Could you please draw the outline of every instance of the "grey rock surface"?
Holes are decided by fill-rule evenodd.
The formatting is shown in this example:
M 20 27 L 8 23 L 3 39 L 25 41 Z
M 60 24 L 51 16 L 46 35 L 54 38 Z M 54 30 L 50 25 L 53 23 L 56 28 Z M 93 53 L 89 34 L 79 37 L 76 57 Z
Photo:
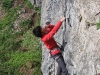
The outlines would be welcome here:
M 41 20 L 41 25 L 45 25 L 46 22 L 49 21 L 53 24 L 56 24 L 59 19 L 63 16 L 67 17 L 65 23 L 64 21 L 61 27 L 55 36 L 54 36 L 57 42 L 64 45 L 64 51 L 63 53 L 64 59 L 66 63 L 66 67 L 71 75 L 99 75 L 100 73 L 100 28 L 98 31 L 96 28 L 96 23 L 99 22 L 100 18 L 100 0 L 42 0 Z M 43 75 L 55 75 L 57 68 L 57 64 L 53 59 L 49 57 L 49 50 L 42 44 L 42 64 L 41 68 Z

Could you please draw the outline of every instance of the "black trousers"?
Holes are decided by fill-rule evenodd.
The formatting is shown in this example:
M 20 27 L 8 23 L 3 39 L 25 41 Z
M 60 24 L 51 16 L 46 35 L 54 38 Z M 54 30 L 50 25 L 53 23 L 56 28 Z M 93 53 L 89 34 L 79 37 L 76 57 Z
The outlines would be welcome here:
M 58 64 L 57 72 L 56 75 L 69 75 L 68 72 L 67 68 L 66 70 L 66 65 L 64 61 L 63 57 L 61 53 L 58 54 L 51 57 L 54 59 L 55 59 Z

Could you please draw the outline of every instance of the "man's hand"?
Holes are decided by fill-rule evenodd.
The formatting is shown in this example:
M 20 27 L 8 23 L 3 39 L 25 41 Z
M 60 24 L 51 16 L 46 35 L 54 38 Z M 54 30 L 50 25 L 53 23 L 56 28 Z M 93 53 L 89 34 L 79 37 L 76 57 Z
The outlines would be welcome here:
M 65 19 L 65 17 L 61 17 L 63 18 L 59 21 L 63 22 Z

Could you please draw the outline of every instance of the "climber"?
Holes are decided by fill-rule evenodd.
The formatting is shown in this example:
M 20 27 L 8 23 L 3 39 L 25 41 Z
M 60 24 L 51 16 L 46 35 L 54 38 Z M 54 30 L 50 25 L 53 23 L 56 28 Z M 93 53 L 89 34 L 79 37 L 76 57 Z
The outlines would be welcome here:
M 58 30 L 62 24 L 62 23 L 65 19 L 65 17 L 61 17 L 63 18 L 59 21 L 57 23 L 55 26 L 50 24 L 51 23 L 47 22 L 45 27 L 38 26 L 33 29 L 33 33 L 36 37 L 40 37 L 42 41 L 50 51 L 50 54 L 53 59 L 55 59 L 58 64 L 57 72 L 56 75 L 68 75 L 68 71 L 67 71 L 65 62 L 64 61 L 63 57 L 61 53 L 61 51 L 59 47 L 53 37 Z

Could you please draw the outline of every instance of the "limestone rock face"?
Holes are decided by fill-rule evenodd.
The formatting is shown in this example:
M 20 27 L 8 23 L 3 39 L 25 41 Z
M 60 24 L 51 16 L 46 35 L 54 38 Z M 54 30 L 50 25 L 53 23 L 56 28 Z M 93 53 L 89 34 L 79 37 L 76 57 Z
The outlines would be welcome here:
M 41 20 L 41 25 L 45 25 L 46 22 L 49 21 L 52 23 L 50 24 L 56 24 L 58 20 L 60 20 L 62 16 L 64 16 L 66 17 L 66 21 L 64 22 L 63 23 L 61 27 L 54 37 L 55 37 L 56 41 L 60 43 L 61 45 L 62 43 L 64 47 L 64 51 L 63 53 L 64 59 L 66 63 L 66 67 L 71 75 L 99 75 L 100 73 L 100 28 L 98 31 L 95 24 L 98 23 L 100 19 L 100 0 L 42 0 Z M 57 68 L 57 64 L 53 59 L 49 57 L 49 51 L 43 44 L 42 49 L 42 64 L 41 68 L 43 75 L 55 75 Z

